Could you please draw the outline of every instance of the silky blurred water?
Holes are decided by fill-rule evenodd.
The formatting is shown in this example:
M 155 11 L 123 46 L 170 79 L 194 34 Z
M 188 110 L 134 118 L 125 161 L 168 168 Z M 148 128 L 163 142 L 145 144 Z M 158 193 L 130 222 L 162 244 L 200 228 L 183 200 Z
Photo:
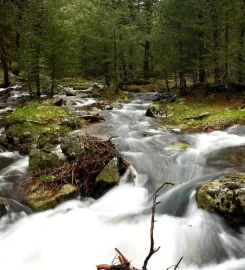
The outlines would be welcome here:
M 80 201 L 69 201 L 52 210 L 37 214 L 19 216 L 17 221 L 11 222 L 11 217 L 6 216 L 0 220 L 0 263 L 1 269 L 17 269 L 21 270 L 38 269 L 96 269 L 95 265 L 102 263 L 111 263 L 116 254 L 114 248 L 121 250 L 134 266 L 141 268 L 149 251 L 150 243 L 150 228 L 152 193 L 165 181 L 175 183 L 175 187 L 166 187 L 160 191 L 158 199 L 163 202 L 157 206 L 156 220 L 154 233 L 155 247 L 161 246 L 160 250 L 151 258 L 148 269 L 165 269 L 177 263 L 183 255 L 180 269 L 196 270 L 232 270 L 245 269 L 245 232 L 243 226 L 238 231 L 229 227 L 223 219 L 213 214 L 208 213 L 198 208 L 195 198 L 196 189 L 200 184 L 216 177 L 221 174 L 244 171 L 243 162 L 234 162 L 234 155 L 245 146 L 245 132 L 240 128 L 235 127 L 223 132 L 214 132 L 206 134 L 187 134 L 158 127 L 157 122 L 153 119 L 145 117 L 145 112 L 150 103 L 142 97 L 138 96 L 136 100 L 110 112 L 103 112 L 107 121 L 87 128 L 90 134 L 108 138 L 115 135 L 113 141 L 125 159 L 130 161 L 135 171 L 135 185 L 125 184 L 122 178 L 121 184 L 96 201 L 91 198 L 84 199 Z M 25 176 L 28 172 L 28 158 L 5 153 L 4 151 L 0 155 L 9 155 L 14 160 L 0 170 L 0 195 L 8 189 L 10 197 L 14 189 L 16 179 L 10 181 L 6 176 L 9 172 L 18 171 L 20 175 Z M 178 142 L 190 143 L 190 148 L 185 150 L 173 149 L 171 145 Z

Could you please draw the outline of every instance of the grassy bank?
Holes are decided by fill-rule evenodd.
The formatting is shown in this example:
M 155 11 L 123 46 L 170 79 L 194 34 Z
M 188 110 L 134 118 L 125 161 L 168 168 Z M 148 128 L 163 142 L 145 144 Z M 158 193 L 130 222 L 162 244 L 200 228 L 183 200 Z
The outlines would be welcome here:
M 152 104 L 164 115 L 169 116 L 160 123 L 164 126 L 168 128 L 180 128 L 181 130 L 194 131 L 204 131 L 223 130 L 230 126 L 237 124 L 245 124 L 245 106 L 242 98 L 236 97 L 227 102 L 223 96 L 218 96 L 216 97 L 208 98 L 204 100 L 193 98 L 188 98 L 180 100 L 180 102 L 172 103 L 158 103 Z M 196 120 L 200 114 L 204 113 L 210 113 L 210 115 L 205 118 Z

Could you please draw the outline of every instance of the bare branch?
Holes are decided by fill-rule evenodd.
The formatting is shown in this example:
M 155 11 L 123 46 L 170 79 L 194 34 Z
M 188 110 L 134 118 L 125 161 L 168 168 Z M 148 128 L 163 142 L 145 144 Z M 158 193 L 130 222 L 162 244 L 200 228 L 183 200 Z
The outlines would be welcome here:
M 150 237 L 151 244 L 150 245 L 150 250 L 146 258 L 145 259 L 142 269 L 145 270 L 147 270 L 147 266 L 148 262 L 154 253 L 156 253 L 160 248 L 159 246 L 156 250 L 154 247 L 154 230 L 155 216 L 156 206 L 161 202 L 157 202 L 156 199 L 157 199 L 158 193 L 165 185 L 174 185 L 173 183 L 165 182 L 157 189 L 153 196 L 152 216 L 151 219 Z

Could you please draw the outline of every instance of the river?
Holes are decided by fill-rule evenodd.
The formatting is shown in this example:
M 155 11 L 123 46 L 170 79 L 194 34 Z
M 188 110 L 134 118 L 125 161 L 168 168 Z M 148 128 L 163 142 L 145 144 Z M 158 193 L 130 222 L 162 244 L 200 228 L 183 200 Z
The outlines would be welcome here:
M 150 259 L 148 266 L 149 270 L 165 269 L 177 263 L 182 256 L 184 256 L 179 269 L 199 270 L 234 270 L 245 269 L 245 231 L 243 227 L 238 230 L 232 229 L 223 219 L 216 215 L 208 213 L 198 208 L 195 198 L 196 189 L 200 184 L 221 174 L 244 171 L 243 156 L 245 141 L 245 127 L 233 127 L 225 131 L 219 131 L 208 133 L 188 134 L 175 130 L 168 130 L 161 127 L 155 119 L 145 117 L 145 112 L 150 103 L 151 96 L 138 94 L 131 103 L 124 104 L 122 108 L 103 112 L 106 121 L 89 127 L 86 131 L 93 135 L 98 135 L 103 138 L 114 137 L 113 141 L 124 158 L 132 163 L 135 175 L 135 185 L 123 183 L 113 189 L 100 199 L 95 201 L 91 198 L 66 202 L 55 209 L 41 213 L 29 215 L 22 212 L 3 217 L 0 221 L 0 265 L 2 270 L 75 269 L 96 269 L 95 264 L 111 263 L 116 254 L 114 248 L 118 248 L 132 263 L 136 267 L 141 268 L 150 248 L 150 229 L 152 194 L 163 182 L 168 181 L 174 183 L 175 187 L 166 187 L 161 190 L 158 199 L 163 202 L 157 206 L 156 220 L 154 233 L 155 247 L 161 246 L 160 250 Z M 15 153 L 11 153 L 2 148 L 0 152 L 0 195 L 17 200 L 21 197 L 22 187 L 24 177 L 28 177 L 28 157 L 23 157 Z M 171 144 L 182 142 L 190 144 L 190 148 L 184 150 L 171 148 Z

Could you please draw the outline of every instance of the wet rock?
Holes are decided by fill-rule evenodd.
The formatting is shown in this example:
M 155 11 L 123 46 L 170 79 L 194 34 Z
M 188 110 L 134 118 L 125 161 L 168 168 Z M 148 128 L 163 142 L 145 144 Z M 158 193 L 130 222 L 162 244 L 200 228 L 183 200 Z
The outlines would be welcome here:
M 69 106 L 75 106 L 76 104 L 76 102 L 72 100 L 66 100 L 68 101 L 64 101 L 64 105 Z
M 71 92 L 68 92 L 67 91 L 66 96 L 76 96 L 76 94 Z
M 162 108 L 156 105 L 151 105 L 153 106 L 150 106 L 147 110 L 145 115 L 148 117 L 157 118 L 168 118 L 172 117 L 172 114 L 170 114 L 168 108 Z
M 113 110 L 113 106 L 111 105 L 106 105 L 105 108 L 105 110 Z
M 245 224 L 245 173 L 237 173 L 239 174 L 228 175 L 219 177 L 219 178 L 204 184 L 197 190 L 196 198 L 199 206 L 204 209 L 210 212 L 214 212 L 220 215 L 226 219 L 231 223 L 237 225 Z
M 7 136 L 4 134 L 0 134 L 0 145 L 6 148 L 8 147 L 8 143 Z
M 113 158 L 104 168 L 99 174 L 96 178 L 95 193 L 94 197 L 97 199 L 104 195 L 107 192 L 113 187 L 119 183 L 120 178 L 118 164 L 118 160 L 117 158 Z
M 5 200 L 0 199 L 0 219 L 9 212 L 7 210 L 8 204 Z
M 117 158 L 113 158 L 104 168 L 96 178 L 96 182 L 103 181 L 108 183 L 112 183 L 117 184 L 119 183 L 120 177 L 118 167 L 118 160 Z
M 90 96 L 86 93 L 79 93 L 75 96 L 78 98 L 82 98 L 80 99 L 87 98 Z
M 7 167 L 12 164 L 12 163 L 18 159 L 18 157 L 17 156 L 13 157 L 6 155 L 3 154 L 5 153 L 1 154 L 0 170 L 2 170 L 2 169 Z
M 84 153 L 85 149 L 84 150 L 85 145 L 86 137 L 84 133 L 82 131 L 78 130 L 77 131 L 73 131 L 66 134 L 61 140 L 61 147 L 62 151 L 69 159 L 73 159 L 78 155 Z
M 162 102 L 175 102 L 177 97 L 176 95 L 167 94 L 157 93 L 156 93 L 152 99 L 152 101 L 157 102 L 161 101 Z
M 53 105 L 58 106 L 58 107 L 63 105 L 64 100 L 62 99 L 64 98 L 56 97 L 58 98 L 54 98 L 53 101 Z
M 191 147 L 190 144 L 183 142 L 179 142 L 181 143 L 174 143 L 167 147 L 174 150 L 186 150 L 190 148 Z
M 49 168 L 58 167 L 65 163 L 66 161 L 66 159 L 63 153 L 53 151 L 46 149 L 32 149 L 30 152 L 29 160 L 29 164 L 30 168 L 34 171 L 42 170 L 46 168 Z
M 72 185 L 68 184 L 66 184 L 62 186 L 53 182 L 51 182 L 48 184 L 43 184 L 42 181 L 35 181 L 27 186 L 25 193 L 24 199 L 26 204 L 31 207 L 34 211 L 43 211 L 54 208 L 55 207 L 59 204 L 67 200 L 76 198 L 78 194 L 78 188 Z

